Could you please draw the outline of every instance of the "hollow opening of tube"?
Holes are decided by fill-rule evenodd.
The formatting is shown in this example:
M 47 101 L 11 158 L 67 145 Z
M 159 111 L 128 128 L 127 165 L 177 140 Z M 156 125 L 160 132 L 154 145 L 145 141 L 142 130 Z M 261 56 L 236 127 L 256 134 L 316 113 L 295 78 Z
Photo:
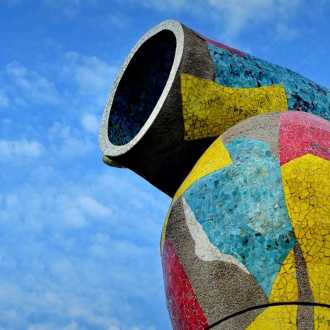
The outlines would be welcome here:
M 144 42 L 133 56 L 126 69 L 119 83 L 112 102 L 109 119 L 109 140 L 114 145 L 120 146 L 129 143 L 139 132 L 148 119 L 161 96 L 169 76 L 174 61 L 176 46 L 176 38 L 173 32 L 165 30 L 158 33 Z

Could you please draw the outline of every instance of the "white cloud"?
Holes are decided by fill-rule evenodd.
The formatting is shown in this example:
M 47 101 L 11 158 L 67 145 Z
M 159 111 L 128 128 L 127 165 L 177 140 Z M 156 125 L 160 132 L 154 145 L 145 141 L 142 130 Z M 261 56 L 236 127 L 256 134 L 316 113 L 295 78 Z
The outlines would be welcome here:
M 11 81 L 11 87 L 7 89 L 11 94 L 11 98 L 18 104 L 25 104 L 31 102 L 38 104 L 51 105 L 57 104 L 59 101 L 59 95 L 56 89 L 55 84 L 47 79 L 47 78 L 32 70 L 29 70 L 17 61 L 13 61 L 6 65 L 4 74 L 5 74 L 7 80 Z
M 71 158 L 83 156 L 90 153 L 93 149 L 97 149 L 96 141 L 94 142 L 83 136 L 72 137 L 70 136 L 62 141 L 62 143 L 60 143 L 52 145 L 50 149 L 52 153 L 56 154 L 59 157 L 67 158 Z
M 39 158 L 43 152 L 43 148 L 42 144 L 37 141 L 30 141 L 23 139 L 21 140 L 14 140 L 10 141 L 4 140 L 0 140 L 0 162 L 12 161 L 15 160 L 18 162 L 22 162 L 29 158 Z
M 189 8 L 189 1 L 185 0 L 169 0 L 165 1 L 159 0 L 143 0 L 139 2 L 145 6 L 145 7 L 154 8 L 160 11 L 167 11 L 172 10 L 170 11 L 180 10 L 184 8 Z
M 99 120 L 110 88 L 118 68 L 108 64 L 95 56 L 86 56 L 72 52 L 67 52 L 51 63 L 33 63 L 34 67 L 29 67 L 21 62 L 12 61 L 0 73 L 0 81 L 3 87 L 1 103 L 10 105 L 10 119 L 3 120 L 3 136 L 0 140 L 0 162 L 16 160 L 15 166 L 2 166 L 0 173 L 2 190 L 0 194 L 0 221 L 2 229 L 0 252 L 2 271 L 0 286 L 0 306 L 7 323 L 1 324 L 6 329 L 50 330 L 55 329 L 103 330 L 108 329 L 132 330 L 155 329 L 151 321 L 141 318 L 146 308 L 161 320 L 167 317 L 163 292 L 158 245 L 161 223 L 166 212 L 168 199 L 157 193 L 128 171 L 119 172 L 102 164 L 96 137 L 92 133 L 98 130 Z M 163 310 L 153 303 L 153 298 L 163 303 Z M 149 208 L 143 209 L 147 199 Z
M 77 201 L 81 209 L 85 210 L 88 213 L 97 217 L 107 217 L 111 215 L 111 213 L 110 209 L 104 206 L 93 198 L 89 196 L 84 195 L 80 195 L 77 197 Z
M 243 1 L 237 0 L 228 1 L 218 0 L 207 0 L 208 7 L 204 10 L 209 11 L 211 19 L 215 22 L 223 21 L 222 26 L 224 30 L 222 34 L 224 37 L 229 39 L 235 37 L 246 29 L 248 30 L 267 23 L 267 29 L 270 22 L 278 22 L 285 21 L 295 16 L 295 12 L 299 7 L 301 0 L 286 1 L 284 0 L 247 0 Z
M 232 0 L 228 1 L 222 0 L 118 0 L 124 3 L 132 3 L 163 12 L 176 12 L 187 13 L 205 21 L 212 22 L 218 29 L 222 31 L 220 37 L 229 40 L 236 37 L 240 33 L 265 23 L 270 22 L 279 22 L 286 21 L 290 22 L 302 4 L 302 0 L 294 0 L 290 1 L 284 0 Z
M 52 323 L 37 323 L 39 324 L 30 325 L 27 330 L 58 330 L 58 326 L 56 323 L 50 324 Z M 61 328 L 61 330 L 79 330 L 79 325 L 75 322 L 71 322 L 68 324 Z
M 57 62 L 49 63 L 43 63 L 41 67 L 29 68 L 17 61 L 13 61 L 7 64 L 0 73 L 0 82 L 2 86 L 0 90 L 0 108 L 16 107 L 18 109 L 35 105 L 42 105 L 45 107 L 61 105 L 66 111 L 71 118 L 79 111 L 79 118 L 82 113 L 93 115 L 96 111 L 101 116 L 111 86 L 119 67 L 108 64 L 95 56 L 87 56 L 81 55 L 75 52 L 70 51 L 62 54 Z M 87 123 L 87 130 L 91 128 Z M 86 123 L 86 117 L 83 122 Z
M 68 17 L 73 18 L 78 12 L 82 3 L 81 0 L 42 0 L 45 4 L 50 6 L 59 10 L 65 15 Z
M 58 139 L 58 138 L 62 139 L 66 139 L 70 137 L 71 135 L 71 127 L 66 123 L 54 122 L 51 128 L 49 129 L 48 136 L 51 139 Z
M 5 93 L 4 91 L 0 90 L 0 111 L 2 107 L 3 108 L 8 108 L 10 103 L 9 99 Z
M 289 27 L 286 23 L 280 22 L 275 26 L 275 32 L 274 37 L 276 40 L 283 41 L 289 41 L 293 40 L 298 37 L 301 32 L 297 28 Z
M 98 133 L 100 123 L 100 119 L 93 115 L 89 114 L 84 114 L 82 117 L 81 121 L 82 125 L 87 132 L 94 133 Z
M 79 175 L 79 180 L 72 180 L 69 173 L 59 172 L 43 165 L 27 176 L 18 190 L 16 185 L 0 196 L 0 212 L 10 213 L 10 218 L 4 218 L 0 213 L 0 221 L 4 232 L 11 232 L 10 236 L 2 241 L 0 252 L 2 266 L 2 276 L 7 282 L 0 282 L 0 304 L 3 316 L 7 314 L 5 328 L 46 329 L 109 329 L 157 329 L 147 320 L 140 320 L 141 308 L 149 308 L 151 313 L 166 313 L 158 249 L 159 234 L 168 199 L 159 194 L 152 194 L 153 188 L 149 187 L 133 174 L 109 169 L 104 165 L 106 174 L 91 172 L 86 175 Z M 144 202 L 130 202 L 133 196 L 136 200 L 148 198 L 151 205 L 141 214 L 139 205 Z M 159 312 L 159 307 L 153 306 L 153 298 L 163 301 L 164 310 Z M 158 205 L 163 205 L 163 214 L 158 215 Z M 40 178 L 37 174 L 48 171 L 50 175 L 42 174 Z
M 109 82 L 109 78 L 111 84 L 114 76 L 118 70 L 118 68 L 110 65 L 95 56 L 84 56 L 72 51 L 64 53 L 63 64 L 61 68 L 61 72 L 64 77 L 71 77 L 78 84 L 79 88 L 96 90 L 94 89 L 102 89 L 102 91 L 105 87 L 108 91 L 110 89 Z
M 132 19 L 126 15 L 123 15 L 119 13 L 112 13 L 107 16 L 102 16 L 100 19 L 101 24 L 106 28 L 112 27 L 116 27 L 116 29 L 121 29 L 128 28 L 131 24 Z

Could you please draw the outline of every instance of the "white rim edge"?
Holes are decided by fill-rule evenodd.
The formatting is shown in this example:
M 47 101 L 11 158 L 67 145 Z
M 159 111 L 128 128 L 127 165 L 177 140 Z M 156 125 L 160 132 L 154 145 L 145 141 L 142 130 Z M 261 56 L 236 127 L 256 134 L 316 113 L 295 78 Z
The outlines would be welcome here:
M 101 122 L 99 134 L 99 143 L 102 153 L 109 156 L 118 156 L 124 154 L 129 150 L 141 139 L 152 124 L 157 116 L 169 92 L 182 59 L 184 43 L 184 31 L 182 25 L 178 21 L 172 20 L 166 20 L 150 30 L 146 34 L 142 36 L 132 49 L 119 71 L 112 86 L 112 88 L 107 101 Z M 151 38 L 151 37 L 164 30 L 168 30 L 174 33 L 176 40 L 176 49 L 172 67 L 167 81 L 163 91 L 157 103 L 149 117 L 135 137 L 125 145 L 118 146 L 111 143 L 108 137 L 108 127 L 110 112 L 114 97 L 120 81 L 132 58 L 145 41 Z

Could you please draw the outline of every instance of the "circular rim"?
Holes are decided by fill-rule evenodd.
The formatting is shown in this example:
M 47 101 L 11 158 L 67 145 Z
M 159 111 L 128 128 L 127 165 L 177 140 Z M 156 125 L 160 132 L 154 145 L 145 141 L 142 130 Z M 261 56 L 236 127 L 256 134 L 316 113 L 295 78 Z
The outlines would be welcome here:
M 181 62 L 184 44 L 184 31 L 182 25 L 178 21 L 172 20 L 166 20 L 150 30 L 142 37 L 140 39 L 134 46 L 121 67 L 116 77 L 106 104 L 100 127 L 99 138 L 99 143 L 102 153 L 108 156 L 118 156 L 123 154 L 130 150 L 144 135 L 154 121 L 160 111 L 163 104 L 170 90 Z M 160 32 L 165 30 L 169 30 L 175 35 L 176 41 L 176 48 L 173 62 L 170 74 L 162 93 L 149 117 L 135 137 L 126 144 L 118 146 L 111 143 L 108 134 L 108 126 L 111 108 L 114 100 L 114 97 L 122 77 L 125 71 L 133 57 L 145 41 Z

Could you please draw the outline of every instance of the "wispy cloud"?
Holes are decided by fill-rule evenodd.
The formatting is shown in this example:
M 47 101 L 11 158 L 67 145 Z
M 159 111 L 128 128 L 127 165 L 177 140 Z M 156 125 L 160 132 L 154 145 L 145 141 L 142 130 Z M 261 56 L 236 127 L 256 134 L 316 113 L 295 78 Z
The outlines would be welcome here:
M 81 119 L 81 123 L 84 128 L 87 132 L 93 133 L 97 133 L 98 131 L 100 119 L 97 117 L 93 115 L 89 114 L 84 114 Z
M 11 141 L 4 140 L 0 140 L 0 162 L 4 162 L 16 160 L 17 161 L 23 161 L 23 159 L 36 158 L 40 157 L 43 152 L 43 148 L 42 144 L 37 141 L 31 141 L 23 139 L 21 140 L 9 140 Z
M 119 13 L 115 13 L 111 12 L 100 17 L 96 20 L 96 22 L 100 22 L 100 24 L 106 28 L 104 29 L 109 29 L 109 28 L 113 29 L 115 26 L 116 30 L 118 29 L 126 29 L 131 26 L 132 22 L 132 18 L 127 15 Z
M 8 108 L 10 103 L 9 99 L 3 90 L 0 90 L 0 110 L 1 112 L 1 108 Z
M 158 236 L 160 231 L 161 219 L 165 216 L 168 199 L 151 193 L 153 188 L 141 185 L 141 180 L 130 173 L 131 180 L 124 180 L 123 173 L 114 169 L 115 173 L 110 170 L 100 174 L 93 172 L 81 177 L 79 181 L 73 181 L 68 173 L 58 173 L 55 168 L 38 166 L 27 178 L 18 191 L 14 186 L 4 195 L 0 195 L 0 220 L 3 234 L 10 232 L 14 240 L 6 240 L 6 245 L 0 247 L 0 256 L 3 266 L 1 287 L 0 304 L 3 314 L 7 314 L 5 328 L 53 329 L 57 328 L 98 329 L 157 329 L 147 321 L 139 319 L 139 307 L 135 307 L 137 301 L 144 302 L 153 313 L 160 313 L 151 305 L 152 297 L 158 296 L 163 299 L 160 264 L 156 264 L 158 252 Z M 146 203 L 145 198 L 150 202 L 148 210 L 141 214 L 139 205 Z M 129 202 L 133 196 L 137 201 Z M 158 214 L 161 204 L 162 215 Z M 140 194 L 136 191 L 138 183 Z M 159 284 L 155 285 L 156 278 Z
M 31 158 L 39 156 L 44 148 L 48 153 L 54 154 L 58 157 L 67 158 L 80 157 L 89 153 L 93 150 L 98 150 L 97 137 L 100 120 L 108 94 L 118 68 L 108 64 L 95 56 L 86 56 L 73 52 L 65 52 L 60 55 L 57 61 L 49 63 L 34 63 L 35 67 L 31 69 L 16 61 L 9 62 L 0 73 L 0 82 L 3 87 L 0 91 L 0 109 L 11 109 L 11 115 L 17 114 L 22 120 L 11 120 L 7 126 L 8 136 L 15 134 L 17 141 L 2 138 L 1 145 L 2 161 L 11 159 L 18 156 Z M 25 137 L 29 129 L 31 138 L 42 142 L 43 147 L 40 142 L 33 142 Z M 26 124 L 22 125 L 24 118 L 26 118 Z M 61 111 L 54 111 L 57 106 Z M 41 126 L 45 126 L 44 131 Z
M 302 0 L 294 0 L 290 1 L 280 0 L 244 0 L 246 1 L 236 0 L 227 1 L 221 0 L 207 0 L 203 1 L 199 0 L 169 0 L 165 1 L 161 0 L 117 0 L 123 3 L 131 3 L 153 9 L 160 12 L 184 13 L 189 14 L 201 20 L 210 22 L 222 31 L 221 38 L 231 39 L 237 37 L 237 35 L 247 29 L 253 29 L 267 23 L 274 22 L 284 22 L 289 21 L 296 16 L 296 12 L 302 7 Z
M 275 34 L 274 38 L 277 40 L 282 41 L 290 41 L 296 39 L 302 31 L 295 27 L 289 27 L 286 23 L 282 22 L 280 22 L 276 24 L 274 28 Z
M 79 0 L 67 0 L 69 1 L 61 0 L 43 0 L 43 3 L 59 10 L 65 15 L 71 18 L 73 18 L 78 12 L 83 1 Z
M 17 61 L 14 61 L 7 64 L 4 70 L 1 74 L 0 79 L 4 81 L 5 88 L 4 89 L 11 101 L 15 104 L 20 106 L 29 104 L 30 103 L 48 105 L 53 105 L 59 103 L 59 95 L 55 83 L 33 70 L 29 70 Z

